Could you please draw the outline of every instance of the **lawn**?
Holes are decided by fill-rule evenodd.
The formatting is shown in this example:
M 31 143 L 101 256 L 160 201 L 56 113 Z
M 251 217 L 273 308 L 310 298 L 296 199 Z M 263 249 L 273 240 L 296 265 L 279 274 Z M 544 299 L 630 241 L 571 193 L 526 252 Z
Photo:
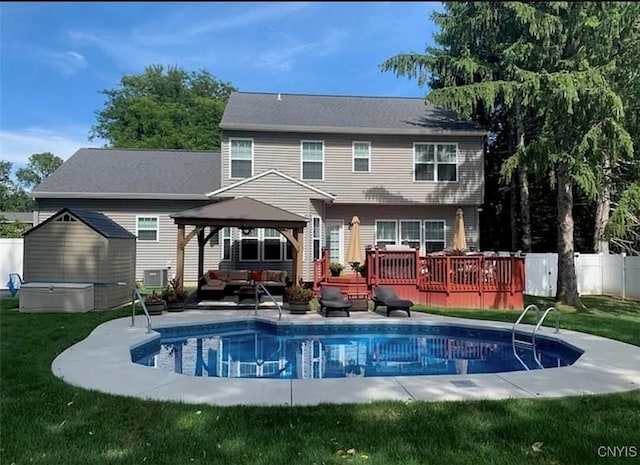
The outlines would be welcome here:
M 379 465 L 444 464 L 544 464 L 549 465 L 638 463 L 633 451 L 640 453 L 640 391 L 614 395 L 577 397 L 554 400 L 517 400 L 431 403 L 413 402 L 384 402 L 354 405 L 324 405 L 312 407 L 220 407 L 146 401 L 92 392 L 70 386 L 53 376 L 49 366 L 57 354 L 88 335 L 91 330 L 108 319 L 127 316 L 127 310 L 81 314 L 19 314 L 16 299 L 3 299 L 0 304 L 0 464 L 58 464 L 62 465 L 121 464 L 366 464 Z M 640 305 L 604 298 L 584 299 L 589 311 L 582 314 L 563 310 L 560 326 L 607 336 L 640 345 Z M 514 321 L 518 313 L 505 312 L 427 309 L 431 312 L 474 318 Z M 608 451 L 599 446 L 627 446 L 626 457 L 600 457 Z

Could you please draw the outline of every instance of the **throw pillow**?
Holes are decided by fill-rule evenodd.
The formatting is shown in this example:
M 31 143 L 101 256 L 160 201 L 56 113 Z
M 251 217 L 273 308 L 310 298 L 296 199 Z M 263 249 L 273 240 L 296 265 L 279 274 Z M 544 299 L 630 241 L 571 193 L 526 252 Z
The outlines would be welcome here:
M 209 278 L 210 280 L 217 279 L 218 279 L 217 274 L 216 275 L 215 271 L 209 271 Z
M 251 272 L 251 279 L 255 281 L 262 281 L 262 271 L 260 270 L 254 270 L 252 271 Z

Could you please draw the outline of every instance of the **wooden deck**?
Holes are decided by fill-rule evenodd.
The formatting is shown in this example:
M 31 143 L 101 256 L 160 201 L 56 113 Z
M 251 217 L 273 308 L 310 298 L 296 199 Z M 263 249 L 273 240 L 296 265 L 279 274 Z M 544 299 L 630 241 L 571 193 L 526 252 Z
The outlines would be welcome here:
M 317 292 L 324 286 L 338 286 L 347 295 L 366 293 L 370 298 L 374 286 L 389 286 L 394 288 L 399 297 L 409 299 L 418 304 L 445 307 L 507 309 L 522 309 L 524 305 L 525 266 L 524 257 L 508 257 L 486 256 L 482 254 L 464 255 L 436 255 L 420 256 L 419 250 L 393 251 L 374 249 L 366 252 L 366 277 L 356 277 L 355 273 L 349 272 L 344 276 L 330 277 L 328 251 L 323 251 L 323 256 L 314 262 L 314 288 Z

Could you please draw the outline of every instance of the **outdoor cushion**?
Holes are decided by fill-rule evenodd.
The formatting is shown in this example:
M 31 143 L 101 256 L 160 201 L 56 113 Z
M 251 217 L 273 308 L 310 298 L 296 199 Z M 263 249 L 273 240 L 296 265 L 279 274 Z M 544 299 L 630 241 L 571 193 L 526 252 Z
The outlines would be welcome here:
M 247 270 L 230 270 L 229 273 L 229 281 L 248 281 L 249 279 L 249 274 Z
M 222 280 L 214 279 L 213 280 L 209 280 L 206 284 L 202 285 L 201 289 L 210 290 L 220 290 L 225 288 L 227 284 L 227 282 Z

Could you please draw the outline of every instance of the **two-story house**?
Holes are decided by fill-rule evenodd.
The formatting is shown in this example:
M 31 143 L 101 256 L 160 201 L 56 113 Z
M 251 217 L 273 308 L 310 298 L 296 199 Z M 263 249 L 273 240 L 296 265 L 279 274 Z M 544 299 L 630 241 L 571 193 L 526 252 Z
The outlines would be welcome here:
M 231 95 L 222 119 L 221 188 L 209 193 L 210 198 L 251 197 L 307 218 L 308 225 L 305 231 L 305 256 L 304 279 L 311 279 L 313 260 L 320 258 L 322 247 L 330 249 L 330 261 L 345 263 L 349 223 L 354 216 L 360 217 L 361 244 L 375 246 L 408 245 L 420 248 L 422 253 L 444 250 L 451 245 L 456 210 L 460 207 L 464 213 L 468 246 L 477 248 L 479 242 L 478 211 L 483 202 L 483 150 L 486 132 L 469 123 L 460 121 L 451 113 L 425 103 L 424 99 L 280 94 L 237 92 Z M 286 268 L 288 255 L 285 240 L 274 230 L 254 230 L 247 234 L 226 228 L 222 240 L 237 244 L 222 258 L 235 267 L 265 266 L 263 262 L 279 262 Z M 280 240 L 284 246 L 273 246 Z
M 231 95 L 220 125 L 222 132 L 222 153 L 152 150 L 81 149 L 33 191 L 37 204 L 37 222 L 41 222 L 64 207 L 91 209 L 102 212 L 137 236 L 137 279 L 142 279 L 144 270 L 176 266 L 176 226 L 170 214 L 231 198 L 250 197 L 305 218 L 303 279 L 312 280 L 312 261 L 319 258 L 325 246 L 330 250 L 330 260 L 345 263 L 349 223 L 354 216 L 359 216 L 362 246 L 412 245 L 424 253 L 442 250 L 451 246 L 456 209 L 463 208 L 468 245 L 478 248 L 478 210 L 483 202 L 483 149 L 486 132 L 454 116 L 417 98 L 360 97 L 236 92 Z M 244 231 L 225 226 L 205 248 L 204 268 L 292 270 L 292 250 L 285 238 L 274 229 L 256 228 Z M 197 244 L 188 244 L 185 260 L 185 282 L 197 280 Z

